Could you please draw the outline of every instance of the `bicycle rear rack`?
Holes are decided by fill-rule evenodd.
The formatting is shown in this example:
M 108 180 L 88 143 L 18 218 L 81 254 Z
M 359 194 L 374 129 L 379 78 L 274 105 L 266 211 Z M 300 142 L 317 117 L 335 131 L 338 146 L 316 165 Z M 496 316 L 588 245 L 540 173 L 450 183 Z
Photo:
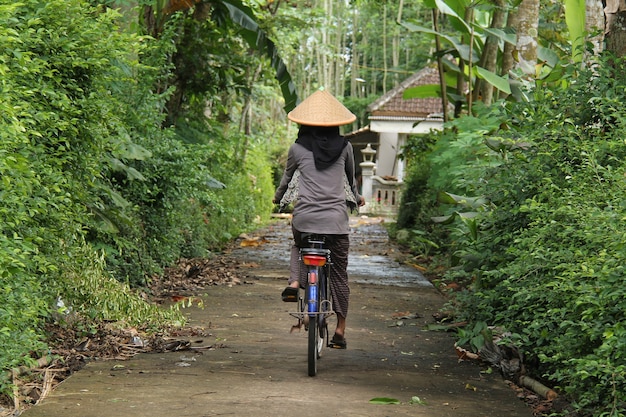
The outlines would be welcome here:
M 307 329 L 311 317 L 316 317 L 321 316 L 325 319 L 335 314 L 332 308 L 332 304 L 329 300 L 325 300 L 321 302 L 321 306 L 325 306 L 329 309 L 325 311 L 312 312 L 312 313 L 307 311 L 289 312 L 291 316 L 298 319 L 298 323 L 296 326 L 292 326 L 292 329 L 296 327 L 300 327 L 303 323 Z

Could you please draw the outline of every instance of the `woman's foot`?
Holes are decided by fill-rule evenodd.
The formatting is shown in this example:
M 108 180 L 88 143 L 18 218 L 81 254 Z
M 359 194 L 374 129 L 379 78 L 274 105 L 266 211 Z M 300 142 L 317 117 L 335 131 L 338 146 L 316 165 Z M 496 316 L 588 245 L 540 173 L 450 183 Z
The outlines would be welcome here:
M 329 347 L 335 349 L 346 349 L 347 347 L 347 343 L 343 335 L 338 335 L 340 334 L 335 333 L 332 339 L 329 344 Z
M 333 337 L 329 344 L 330 347 L 334 349 L 347 349 L 347 344 L 345 338 L 346 318 L 338 313 L 337 318 L 337 326 Z
M 337 316 L 337 323 L 335 331 L 335 337 L 336 335 L 339 339 L 343 339 L 345 334 L 346 324 L 346 319 L 343 315 L 339 314 Z

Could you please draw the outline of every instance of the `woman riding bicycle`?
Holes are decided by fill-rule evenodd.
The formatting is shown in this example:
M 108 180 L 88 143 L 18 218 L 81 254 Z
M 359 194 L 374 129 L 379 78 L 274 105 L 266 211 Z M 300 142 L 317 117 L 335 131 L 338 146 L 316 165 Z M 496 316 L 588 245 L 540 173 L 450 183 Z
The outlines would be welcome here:
M 352 144 L 339 134 L 339 126 L 354 122 L 356 117 L 327 91 L 316 91 L 287 115 L 290 120 L 300 125 L 297 139 L 290 147 L 284 173 L 273 200 L 275 204 L 281 202 L 297 170 L 299 174 L 297 190 L 298 196 L 294 205 L 292 224 L 294 242 L 291 251 L 289 286 L 282 293 L 283 301 L 297 301 L 298 287 L 307 285 L 299 276 L 299 248 L 306 244 L 302 240 L 302 233 L 313 233 L 326 236 L 326 243 L 331 252 L 332 261 L 330 286 L 333 302 L 333 308 L 337 316 L 337 326 L 330 347 L 346 349 L 345 331 L 350 292 L 347 272 L 349 245 L 349 232 L 348 194 L 352 194 L 355 205 L 361 206 L 366 203 L 358 191 L 355 178 L 355 166 Z

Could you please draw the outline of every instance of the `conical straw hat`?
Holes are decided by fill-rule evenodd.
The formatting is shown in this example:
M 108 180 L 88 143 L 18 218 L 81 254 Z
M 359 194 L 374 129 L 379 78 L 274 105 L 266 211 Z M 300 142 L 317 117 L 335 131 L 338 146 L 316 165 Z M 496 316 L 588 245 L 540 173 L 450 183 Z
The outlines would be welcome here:
M 338 126 L 351 123 L 356 120 L 356 116 L 327 91 L 322 90 L 314 93 L 307 98 L 302 102 L 288 114 L 288 118 L 292 121 L 301 125 L 318 126 Z

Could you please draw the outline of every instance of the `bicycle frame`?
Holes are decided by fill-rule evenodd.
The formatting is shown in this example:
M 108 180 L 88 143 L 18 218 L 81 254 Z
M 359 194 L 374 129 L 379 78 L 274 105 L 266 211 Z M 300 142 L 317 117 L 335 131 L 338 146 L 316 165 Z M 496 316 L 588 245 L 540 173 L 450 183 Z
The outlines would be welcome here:
M 327 327 L 327 318 L 334 314 L 329 288 L 330 270 L 330 250 L 326 248 L 323 237 L 311 235 L 307 239 L 309 247 L 300 248 L 301 267 L 306 271 L 307 281 L 304 294 L 299 296 L 298 305 L 298 313 L 289 313 L 298 319 L 298 325 L 293 327 L 301 328 L 302 323 L 309 334 L 308 353 L 309 376 L 315 376 L 317 372 L 317 361 L 321 356 L 321 351 L 324 344 L 329 345 L 329 337 Z

